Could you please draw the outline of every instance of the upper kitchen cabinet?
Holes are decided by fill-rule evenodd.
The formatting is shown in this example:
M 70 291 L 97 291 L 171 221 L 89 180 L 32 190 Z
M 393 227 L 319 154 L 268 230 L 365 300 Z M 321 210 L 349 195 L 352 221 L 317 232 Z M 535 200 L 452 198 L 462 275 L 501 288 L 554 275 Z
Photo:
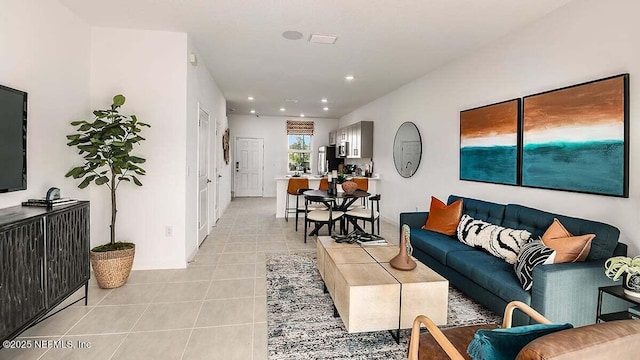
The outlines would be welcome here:
M 373 155 L 373 122 L 369 121 L 362 121 L 337 130 L 336 143 L 346 142 L 347 146 L 346 157 L 358 159 L 361 158 L 371 158 Z M 330 134 L 330 140 L 331 138 L 331 132 Z
M 329 132 L 329 145 L 332 146 L 337 145 L 337 136 L 338 130 L 334 130 L 334 131 Z

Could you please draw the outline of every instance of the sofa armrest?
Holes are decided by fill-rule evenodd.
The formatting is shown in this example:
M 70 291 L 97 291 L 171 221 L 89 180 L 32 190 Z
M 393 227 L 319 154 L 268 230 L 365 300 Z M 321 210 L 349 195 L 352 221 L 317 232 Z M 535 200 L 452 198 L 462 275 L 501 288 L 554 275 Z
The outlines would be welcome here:
M 533 286 L 531 290 L 531 306 L 555 323 L 563 323 L 567 322 L 577 326 L 593 324 L 595 320 L 598 296 L 598 287 L 617 284 L 604 275 L 604 260 L 584 262 L 553 264 L 535 266 L 533 273 Z
M 516 359 L 523 360 L 564 359 L 633 359 L 638 357 L 638 349 L 637 345 L 640 340 L 640 322 L 633 320 L 620 320 L 564 330 L 543 336 L 532 341 L 521 350 Z
M 428 219 L 429 212 L 406 212 L 400 213 L 399 220 L 399 227 L 401 228 L 403 224 L 407 224 L 411 228 L 421 228 L 426 222 L 427 217 Z

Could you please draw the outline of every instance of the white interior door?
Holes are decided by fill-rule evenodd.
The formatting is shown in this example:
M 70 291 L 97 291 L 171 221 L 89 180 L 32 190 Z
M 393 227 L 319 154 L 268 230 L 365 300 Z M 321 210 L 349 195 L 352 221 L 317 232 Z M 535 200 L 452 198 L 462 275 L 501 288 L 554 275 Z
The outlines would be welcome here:
M 222 177 L 220 170 L 222 167 L 224 152 L 219 150 L 223 149 L 222 148 L 222 142 L 218 143 L 217 141 L 222 133 L 222 126 L 219 120 L 216 120 L 216 124 L 215 141 L 213 154 L 214 158 L 214 176 L 213 180 L 215 185 L 214 188 L 213 222 L 214 227 L 220 217 L 219 207 L 220 199 L 220 181 Z
M 199 246 L 209 233 L 209 184 L 211 181 L 209 177 L 209 171 L 210 135 L 209 114 L 204 110 L 199 107 L 198 145 L 198 244 Z
M 240 138 L 236 138 L 235 149 L 235 179 L 234 184 L 236 197 L 251 197 L 263 195 L 263 176 L 264 148 L 263 139 L 259 138 Z

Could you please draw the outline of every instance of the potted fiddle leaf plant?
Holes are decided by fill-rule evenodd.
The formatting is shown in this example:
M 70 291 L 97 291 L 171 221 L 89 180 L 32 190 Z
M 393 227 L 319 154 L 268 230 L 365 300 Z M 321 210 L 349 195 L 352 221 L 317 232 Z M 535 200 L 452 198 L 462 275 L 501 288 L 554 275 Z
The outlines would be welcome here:
M 94 121 L 81 120 L 72 122 L 71 126 L 77 126 L 76 133 L 67 136 L 69 146 L 77 148 L 83 159 L 82 165 L 74 167 L 64 176 L 82 180 L 77 187 L 84 189 L 92 183 L 99 186 L 104 185 L 110 190 L 111 209 L 110 242 L 93 248 L 90 253 L 92 266 L 98 285 L 102 288 L 115 288 L 123 285 L 127 281 L 132 267 L 135 250 L 135 243 L 116 241 L 117 190 L 122 183 L 132 183 L 138 186 L 143 186 L 137 176 L 145 175 L 145 170 L 139 165 L 147 161 L 143 158 L 132 154 L 134 147 L 146 139 L 140 135 L 144 127 L 151 127 L 147 124 L 139 121 L 135 115 L 123 115 L 118 110 L 124 105 L 126 98 L 120 94 L 113 97 L 112 104 L 109 109 L 93 111 Z
M 635 297 L 640 297 L 640 256 L 633 257 L 633 258 L 625 256 L 616 256 L 606 260 L 605 265 L 605 272 L 606 276 L 614 280 L 618 280 L 622 275 L 623 279 L 622 284 L 625 294 Z

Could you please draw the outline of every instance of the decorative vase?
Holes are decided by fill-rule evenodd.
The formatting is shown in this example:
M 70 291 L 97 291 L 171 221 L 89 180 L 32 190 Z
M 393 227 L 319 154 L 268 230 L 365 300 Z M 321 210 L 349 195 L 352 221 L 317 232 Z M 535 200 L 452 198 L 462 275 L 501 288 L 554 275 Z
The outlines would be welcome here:
M 101 252 L 90 251 L 90 258 L 96 280 L 100 288 L 107 289 L 116 288 L 122 286 L 127 282 L 133 263 L 135 252 L 135 247 L 129 249 Z
M 625 273 L 623 279 L 622 284 L 624 293 L 629 296 L 640 298 L 640 274 L 631 274 Z
M 400 270 L 406 271 L 413 270 L 417 265 L 411 257 L 412 251 L 413 249 L 410 243 L 410 229 L 408 225 L 404 224 L 402 227 L 402 233 L 399 246 L 400 248 L 399 254 L 390 260 L 390 265 L 394 268 Z
M 342 183 L 341 187 L 346 194 L 352 194 L 357 190 L 358 186 L 355 182 L 351 181 L 347 181 L 343 183 Z

